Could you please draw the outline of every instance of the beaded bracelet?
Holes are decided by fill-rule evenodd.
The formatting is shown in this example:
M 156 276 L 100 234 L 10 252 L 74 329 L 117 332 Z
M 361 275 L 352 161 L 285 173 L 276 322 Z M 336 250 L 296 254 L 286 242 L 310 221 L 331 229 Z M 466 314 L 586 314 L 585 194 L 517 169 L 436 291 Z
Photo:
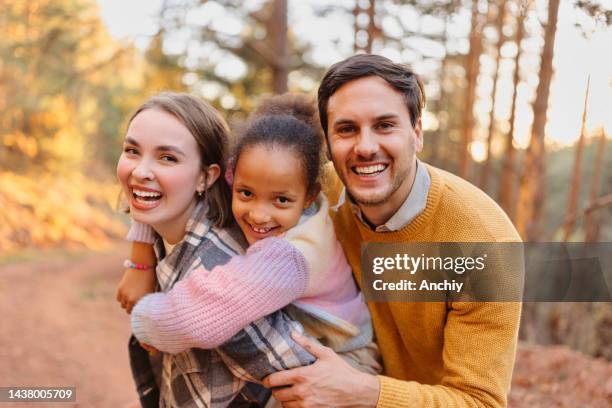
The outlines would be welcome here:
M 152 266 L 144 264 L 136 263 L 128 259 L 126 259 L 123 264 L 124 267 L 127 268 L 141 270 L 148 270 L 153 268 Z

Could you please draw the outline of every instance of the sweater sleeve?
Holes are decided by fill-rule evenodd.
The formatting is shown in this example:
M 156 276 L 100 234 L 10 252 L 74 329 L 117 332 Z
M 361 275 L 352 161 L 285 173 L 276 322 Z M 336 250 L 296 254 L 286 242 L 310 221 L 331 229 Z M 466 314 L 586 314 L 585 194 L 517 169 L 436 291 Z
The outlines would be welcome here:
M 228 340 L 245 326 L 287 305 L 302 295 L 308 283 L 308 267 L 304 258 L 298 250 L 281 238 L 267 238 L 250 247 L 245 255 L 233 257 L 227 264 L 215 267 L 211 272 L 195 269 L 187 279 L 179 282 L 168 293 L 156 293 L 143 297 L 134 308 L 131 315 L 132 329 L 135 336 L 141 341 L 165 352 L 176 353 L 191 348 L 215 348 Z
M 131 226 L 126 238 L 129 242 L 130 241 L 140 242 L 148 244 L 153 244 L 155 240 L 155 234 L 153 229 L 151 226 L 132 220 Z
M 478 407 L 502 408 L 506 406 L 515 358 L 521 303 L 506 302 L 490 303 L 458 302 L 452 304 L 444 331 L 445 343 L 443 351 L 444 372 L 440 385 L 427 385 L 412 381 L 404 381 L 380 375 L 380 392 L 377 408 L 398 407 L 418 407 L 439 408 L 452 406 L 457 408 Z M 486 332 L 486 342 L 478 334 L 482 332 Z

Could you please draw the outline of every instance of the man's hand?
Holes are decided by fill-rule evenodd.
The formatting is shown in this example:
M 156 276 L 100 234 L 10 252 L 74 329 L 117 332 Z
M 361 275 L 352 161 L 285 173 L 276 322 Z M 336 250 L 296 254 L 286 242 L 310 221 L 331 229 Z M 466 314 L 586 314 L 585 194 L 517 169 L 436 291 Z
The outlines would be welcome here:
M 296 333 L 292 333 L 293 339 L 318 359 L 313 365 L 278 372 L 270 375 L 264 379 L 263 385 L 268 388 L 272 388 L 273 397 L 287 408 L 300 407 L 375 407 L 378 400 L 380 384 L 376 376 L 360 372 L 347 363 L 332 350 Z
M 145 295 L 155 291 L 156 279 L 155 271 L 153 269 L 149 270 L 145 270 L 127 269 L 124 273 L 123 277 L 120 282 L 117 289 L 116 299 L 126 311 L 127 313 L 131 313 L 133 306 Z

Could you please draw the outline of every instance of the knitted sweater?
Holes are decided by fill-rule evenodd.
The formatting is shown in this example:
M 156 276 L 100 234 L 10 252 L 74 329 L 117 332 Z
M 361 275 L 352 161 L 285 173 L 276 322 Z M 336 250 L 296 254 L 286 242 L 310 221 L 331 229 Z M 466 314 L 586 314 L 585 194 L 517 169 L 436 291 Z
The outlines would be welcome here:
M 223 343 L 248 324 L 292 303 L 289 313 L 304 325 L 307 332 L 317 337 L 325 344 L 339 352 L 350 351 L 367 345 L 372 339 L 371 322 L 367 308 L 357 288 L 342 249 L 335 237 L 332 223 L 329 217 L 327 201 L 322 194 L 317 201 L 318 212 L 286 233 L 284 239 L 272 237 L 260 241 L 250 247 L 245 255 L 233 257 L 228 263 L 208 271 L 203 268 L 193 271 L 189 277 L 179 282 L 169 292 L 146 295 L 132 310 L 132 331 L 138 339 L 163 351 L 175 353 L 191 348 L 213 348 Z M 308 265 L 299 256 L 300 252 L 307 255 Z
M 378 407 L 505 407 L 515 356 L 520 310 L 520 303 L 481 303 L 448 301 L 443 303 L 368 302 L 378 343 L 383 359 L 384 375 L 380 376 L 380 391 Z M 338 236 L 359 284 L 361 284 L 361 243 L 368 242 L 517 242 L 520 238 L 508 218 L 495 202 L 471 184 L 445 171 L 427 165 L 431 181 L 426 207 L 422 213 L 400 231 L 377 233 L 361 223 L 352 212 L 348 201 L 331 214 Z

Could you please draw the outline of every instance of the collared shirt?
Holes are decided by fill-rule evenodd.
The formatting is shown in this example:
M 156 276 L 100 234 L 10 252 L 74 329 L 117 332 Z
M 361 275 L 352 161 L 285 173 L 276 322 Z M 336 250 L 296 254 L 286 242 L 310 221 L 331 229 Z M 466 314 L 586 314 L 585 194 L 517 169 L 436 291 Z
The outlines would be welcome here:
M 213 408 L 224 407 L 246 401 L 266 401 L 270 391 L 248 381 L 259 381 L 266 376 L 280 370 L 311 364 L 315 359 L 293 341 L 290 335 L 291 331 L 299 331 L 301 327 L 282 311 L 278 311 L 248 325 L 223 345 L 214 350 L 192 349 L 176 354 L 163 354 L 160 407 L 185 407 L 204 406 Z M 223 229 L 215 227 L 207 217 L 204 203 L 199 203 L 188 223 L 184 239 L 173 247 L 170 253 L 166 253 L 162 240 L 158 237 L 154 247 L 159 260 L 156 273 L 160 290 L 166 292 L 200 266 L 212 271 L 214 266 L 226 263 L 233 256 L 243 252 L 246 245 L 235 229 L 227 228 Z M 148 355 L 138 345 L 133 336 L 130 343 L 130 356 L 133 374 L 141 401 L 150 393 L 155 391 L 155 370 L 149 362 Z
M 422 213 L 426 206 L 431 180 L 426 168 L 418 159 L 416 162 L 416 173 L 414 183 L 408 196 L 396 213 L 384 224 L 376 227 L 373 230 L 377 232 L 386 232 L 397 231 L 403 228 L 407 225 L 415 218 Z M 332 209 L 335 211 L 345 203 L 347 196 L 350 205 L 353 212 L 362 223 L 372 229 L 370 225 L 364 218 L 361 210 L 358 205 L 348 193 L 344 187 L 337 203 Z

